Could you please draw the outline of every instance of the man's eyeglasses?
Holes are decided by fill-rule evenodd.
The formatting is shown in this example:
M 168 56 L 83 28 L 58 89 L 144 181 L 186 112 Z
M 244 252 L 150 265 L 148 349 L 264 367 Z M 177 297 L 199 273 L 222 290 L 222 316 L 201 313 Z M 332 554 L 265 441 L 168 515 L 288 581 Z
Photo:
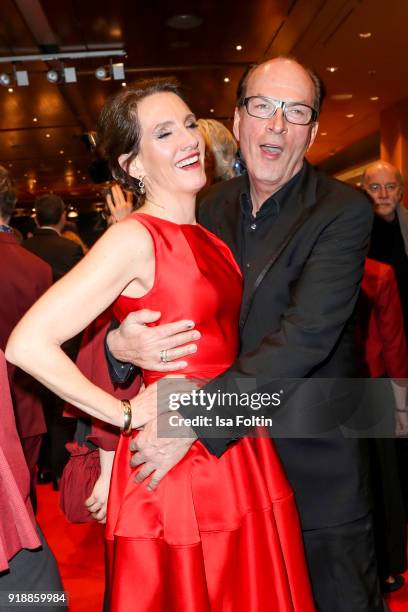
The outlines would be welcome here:
M 286 121 L 293 124 L 302 125 L 307 125 L 317 120 L 318 115 L 317 111 L 313 108 L 305 104 L 293 102 L 287 102 L 262 96 L 252 96 L 244 99 L 243 103 L 249 115 L 257 118 L 268 119 L 274 116 L 278 108 L 281 108 Z
M 372 183 L 368 185 L 368 187 L 369 191 L 373 193 L 377 193 L 381 191 L 382 187 L 383 188 L 388 192 L 392 193 L 396 191 L 400 186 L 398 183 L 389 183 L 382 185 L 378 183 Z

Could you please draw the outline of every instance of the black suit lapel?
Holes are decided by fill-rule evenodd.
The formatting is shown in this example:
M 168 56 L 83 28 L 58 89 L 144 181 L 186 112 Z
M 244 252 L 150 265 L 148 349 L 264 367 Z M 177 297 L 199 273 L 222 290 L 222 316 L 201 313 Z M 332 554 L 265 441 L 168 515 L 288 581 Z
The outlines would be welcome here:
M 316 200 L 316 186 L 317 178 L 314 170 L 308 166 L 301 184 L 291 198 L 286 203 L 267 236 L 258 244 L 256 261 L 251 269 L 244 277 L 244 291 L 241 311 L 240 326 L 244 325 L 256 291 L 267 273 L 287 247 L 296 233 L 313 211 L 313 205 Z

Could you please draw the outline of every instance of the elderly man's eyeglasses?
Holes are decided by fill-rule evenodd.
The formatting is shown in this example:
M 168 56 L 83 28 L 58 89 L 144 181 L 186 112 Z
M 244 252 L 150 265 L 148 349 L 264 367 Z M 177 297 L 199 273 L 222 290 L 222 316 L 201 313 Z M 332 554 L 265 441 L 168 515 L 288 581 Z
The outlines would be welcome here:
M 286 121 L 293 124 L 302 125 L 307 125 L 317 120 L 318 115 L 317 111 L 313 108 L 305 104 L 293 102 L 287 102 L 262 96 L 252 96 L 244 99 L 243 103 L 249 115 L 257 118 L 268 119 L 274 116 L 278 108 L 282 109 Z
M 382 184 L 384 185 L 377 183 L 372 183 L 368 185 L 369 192 L 377 193 L 380 192 L 382 188 L 383 189 L 391 193 L 395 192 L 400 186 L 399 183 L 392 183 Z

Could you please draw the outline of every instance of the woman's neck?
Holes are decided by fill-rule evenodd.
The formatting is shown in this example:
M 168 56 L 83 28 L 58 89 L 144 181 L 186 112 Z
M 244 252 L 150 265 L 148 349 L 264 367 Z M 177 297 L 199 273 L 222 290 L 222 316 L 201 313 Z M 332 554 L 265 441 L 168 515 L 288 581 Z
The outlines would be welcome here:
M 138 210 L 156 217 L 160 218 L 180 224 L 196 224 L 195 209 L 195 195 L 183 194 L 172 195 L 168 193 L 163 194 L 155 193 L 146 195 L 145 203 Z

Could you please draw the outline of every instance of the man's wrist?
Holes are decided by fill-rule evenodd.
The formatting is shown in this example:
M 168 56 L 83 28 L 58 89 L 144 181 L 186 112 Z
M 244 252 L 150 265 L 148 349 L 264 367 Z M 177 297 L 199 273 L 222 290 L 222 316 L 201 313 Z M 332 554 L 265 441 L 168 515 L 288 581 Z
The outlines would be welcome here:
M 127 361 L 123 357 L 122 353 L 118 347 L 120 336 L 120 329 L 116 328 L 111 330 L 107 333 L 106 340 L 107 347 L 112 356 L 119 361 Z
M 115 355 L 115 347 L 108 341 L 112 339 L 110 335 L 120 331 L 116 328 L 119 323 L 113 318 L 111 322 L 110 328 L 105 336 L 104 343 L 105 356 L 107 361 L 110 377 L 113 383 L 118 384 L 123 384 L 129 382 L 133 377 L 137 367 L 131 363 L 126 362 L 126 358 L 124 359 L 119 355 L 117 349 Z

